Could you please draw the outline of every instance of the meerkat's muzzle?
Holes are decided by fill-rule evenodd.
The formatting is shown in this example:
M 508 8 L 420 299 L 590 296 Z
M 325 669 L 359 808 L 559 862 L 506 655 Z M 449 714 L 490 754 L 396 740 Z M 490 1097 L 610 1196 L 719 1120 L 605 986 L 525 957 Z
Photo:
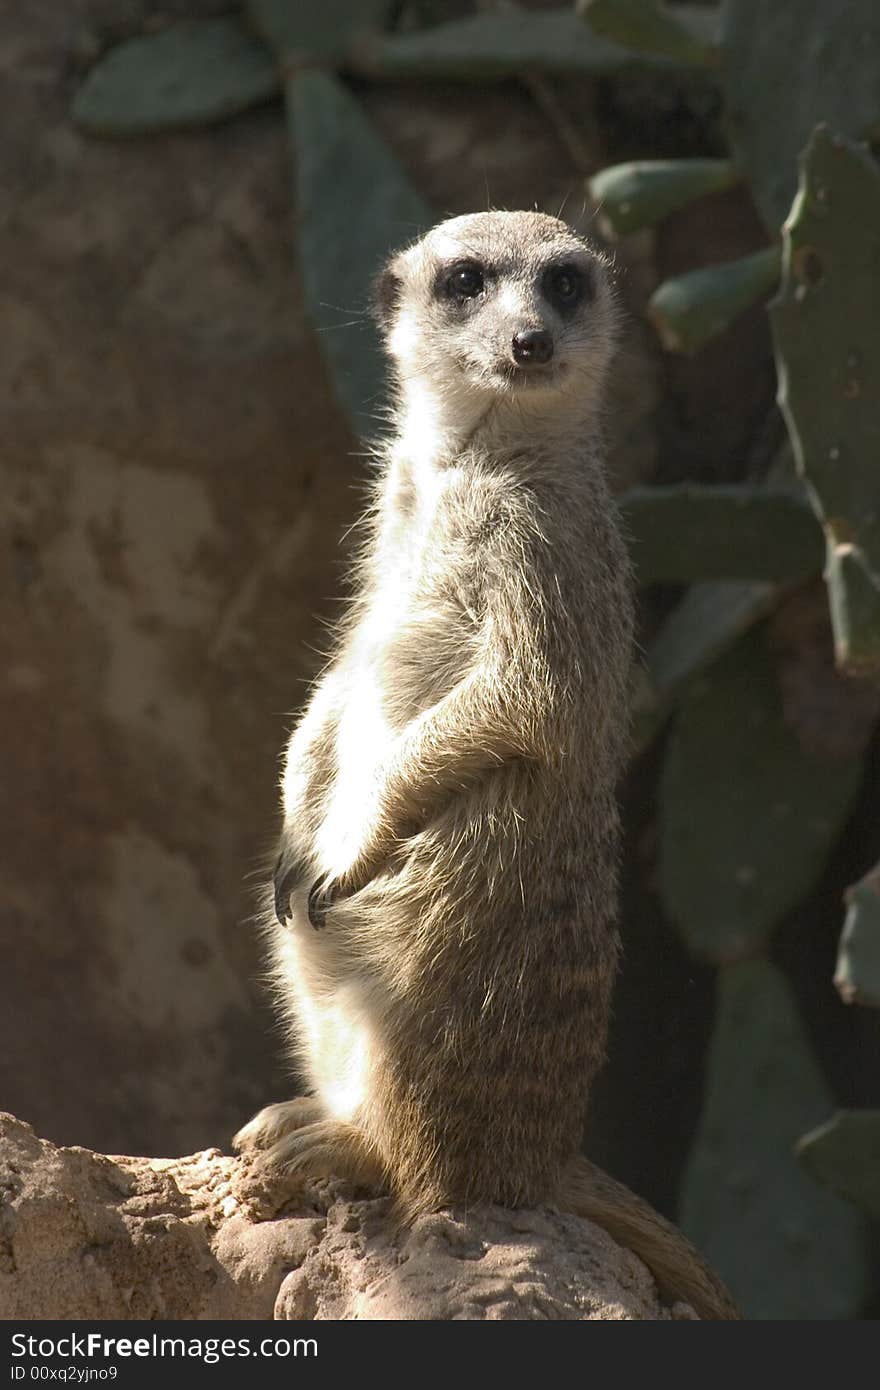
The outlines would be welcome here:
M 512 357 L 517 366 L 522 368 L 543 367 L 549 364 L 554 355 L 554 342 L 551 333 L 543 329 L 528 329 L 515 333 L 512 340 Z

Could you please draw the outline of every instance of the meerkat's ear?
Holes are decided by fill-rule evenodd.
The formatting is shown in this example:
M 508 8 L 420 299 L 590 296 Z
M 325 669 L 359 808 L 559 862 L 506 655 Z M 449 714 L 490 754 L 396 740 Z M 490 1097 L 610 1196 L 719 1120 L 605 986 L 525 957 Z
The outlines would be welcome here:
M 395 311 L 400 301 L 403 284 L 402 276 L 399 271 L 397 257 L 393 257 L 384 267 L 375 280 L 373 290 L 373 309 L 380 328 L 386 335 L 390 329 Z

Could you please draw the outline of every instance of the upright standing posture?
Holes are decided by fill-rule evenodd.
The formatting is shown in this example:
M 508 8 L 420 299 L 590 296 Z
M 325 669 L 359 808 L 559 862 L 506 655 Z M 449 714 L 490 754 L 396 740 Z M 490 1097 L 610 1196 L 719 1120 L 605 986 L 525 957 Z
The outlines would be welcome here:
M 271 933 L 277 991 L 311 1095 L 262 1110 L 235 1138 L 288 1170 L 341 1175 L 390 1187 L 405 1214 L 483 1201 L 518 1207 L 550 1202 L 591 1217 L 643 1256 L 666 1293 L 689 1298 L 706 1316 L 736 1316 L 722 1287 L 676 1229 L 579 1155 L 588 1086 L 603 1058 L 616 956 L 617 779 L 624 755 L 633 622 L 630 567 L 603 470 L 600 416 L 603 386 L 615 340 L 615 305 L 604 258 L 556 219 L 535 213 L 493 212 L 448 220 L 392 259 L 379 282 L 379 315 L 396 376 L 394 432 L 385 448 L 350 607 L 332 657 L 288 746 L 283 785 L 284 816 Z

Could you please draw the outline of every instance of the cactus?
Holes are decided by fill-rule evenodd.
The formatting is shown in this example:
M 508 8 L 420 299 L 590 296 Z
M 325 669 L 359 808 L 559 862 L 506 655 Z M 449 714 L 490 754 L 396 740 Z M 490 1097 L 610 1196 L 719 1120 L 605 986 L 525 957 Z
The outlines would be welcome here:
M 880 8 L 875 0 L 848 0 L 844 5 L 815 0 L 724 0 L 721 11 L 722 79 L 726 103 L 728 132 L 734 158 L 747 174 L 770 235 L 776 235 L 795 195 L 798 158 L 817 124 L 825 121 L 842 135 L 861 140 L 880 130 Z
M 666 910 L 693 951 L 716 962 L 735 960 L 765 945 L 779 920 L 805 896 L 816 881 L 850 811 L 861 780 L 861 756 L 830 759 L 805 750 L 785 720 L 762 632 L 754 629 L 689 689 L 675 719 L 661 779 L 661 889 Z
M 619 501 L 640 584 L 679 583 L 708 579 L 736 579 L 797 582 L 820 570 L 824 551 L 822 536 L 806 496 L 800 490 L 732 485 L 703 486 L 685 484 L 663 487 L 636 487 L 621 495 Z
M 778 0 L 770 9 L 760 0 L 723 0 L 717 46 L 728 133 L 735 162 L 750 181 L 770 234 L 775 235 L 789 208 L 795 189 L 797 158 L 815 126 L 824 120 L 847 137 L 866 138 L 880 133 L 880 89 L 875 78 L 880 62 L 880 11 L 873 0 L 854 0 L 836 8 L 825 0 Z M 692 27 L 697 17 L 678 5 L 673 15 L 654 0 L 580 0 L 580 9 L 595 30 L 640 49 L 650 42 L 645 25 L 669 22 L 676 28 Z M 700 20 L 709 37 L 715 16 L 703 14 Z
M 224 120 L 281 93 L 281 79 L 271 53 L 233 17 L 211 20 L 182 22 L 153 35 L 135 38 L 116 47 L 92 69 L 72 102 L 73 120 L 88 133 L 107 136 L 129 136 L 190 128 Z
M 880 1218 L 880 1110 L 840 1111 L 826 1123 L 804 1135 L 797 1144 L 796 1154 L 805 1170 L 819 1182 L 876 1218 Z M 847 915 L 840 942 L 834 982 L 844 1002 L 880 1007 L 880 868 L 879 864 L 846 892 Z
M 774 584 L 737 581 L 709 581 L 692 585 L 669 616 L 649 648 L 644 666 L 638 672 L 633 693 L 634 744 L 636 753 L 644 751 L 658 732 L 689 685 L 757 621 L 771 610 L 777 601 L 779 590 Z
M 775 240 L 794 194 L 798 156 L 817 123 L 827 121 L 842 135 L 863 138 L 880 133 L 880 9 L 875 0 L 853 0 L 836 8 L 825 0 L 776 0 L 770 7 L 761 0 L 725 0 L 721 7 L 718 57 L 733 164 L 748 181 L 770 234 Z M 771 249 L 730 265 L 711 267 L 663 284 L 652 299 L 652 316 L 666 348 L 691 353 L 721 331 L 745 308 L 767 295 L 775 284 L 778 252 Z M 677 6 L 674 15 L 652 0 L 580 0 L 585 19 L 598 31 L 639 47 L 651 44 L 652 26 L 660 36 L 668 24 L 681 29 L 686 11 Z M 627 182 L 630 165 L 606 169 L 592 183 L 593 189 Z M 694 197 L 706 190 L 695 180 Z
M 629 69 L 667 67 L 663 61 L 634 51 L 592 32 L 571 11 L 561 10 L 540 14 L 512 8 L 494 13 L 478 14 L 404 35 L 389 34 L 360 45 L 353 55 L 354 66 L 366 75 L 394 78 L 477 81 L 521 76 L 524 72 L 601 74 Z
M 679 1213 L 681 1224 L 729 1284 L 747 1316 L 764 1319 L 826 1319 L 858 1316 L 864 1296 L 867 1273 L 860 1219 L 843 1202 L 811 1181 L 800 1169 L 792 1150 L 799 1136 L 828 1113 L 832 1099 L 815 1061 L 784 978 L 771 963 L 755 960 L 726 967 L 720 972 L 716 1023 L 709 1053 L 706 1098 L 698 1134 L 686 1168 Z
M 434 221 L 434 215 L 409 184 L 392 153 L 367 120 L 359 103 L 333 76 L 315 69 L 304 69 L 287 79 L 286 96 L 292 137 L 296 150 L 297 237 L 302 283 L 307 305 L 339 396 L 355 432 L 366 437 L 375 433 L 385 374 L 369 312 L 372 281 L 388 251 L 416 237 Z M 328 181 L 327 169 L 333 169 L 333 179 Z
M 803 1136 L 796 1145 L 796 1154 L 805 1170 L 818 1181 L 876 1218 L 880 1218 L 880 1110 L 839 1111 L 831 1120 Z
M 282 58 L 287 69 L 298 64 L 344 67 L 354 48 L 368 36 L 385 28 L 393 6 L 390 0 L 322 0 L 318 3 L 293 3 L 289 0 L 245 0 L 245 12 L 255 30 Z
M 802 159 L 800 189 L 785 230 L 783 287 L 771 310 L 779 383 L 779 398 L 794 446 L 796 461 L 825 530 L 828 550 L 827 578 L 838 661 L 845 669 L 880 671 L 880 409 L 877 366 L 880 307 L 880 174 L 869 154 L 818 129 Z
M 603 74 L 634 69 L 670 69 L 669 62 L 625 47 L 592 33 L 571 11 L 542 14 L 513 10 L 452 21 L 409 34 L 383 33 L 393 5 L 387 0 L 325 0 L 319 5 L 292 4 L 290 0 L 245 0 L 246 24 L 236 17 L 181 22 L 118 45 L 97 63 L 76 95 L 71 108 L 74 121 L 88 133 L 119 137 L 210 125 L 281 94 L 282 76 L 261 38 L 276 52 L 285 70 L 308 66 L 352 70 L 366 77 L 478 81 L 520 76 L 523 72 Z
M 605 221 L 616 235 L 624 235 L 654 225 L 674 211 L 699 197 L 728 188 L 738 181 L 739 173 L 731 161 L 716 159 L 693 159 L 687 160 L 636 161 L 606 168 L 589 181 L 589 193 Z
M 71 110 L 74 122 L 90 134 L 119 137 L 158 133 L 215 124 L 282 94 L 280 60 L 285 66 L 310 65 L 344 66 L 366 37 L 384 25 L 391 7 L 388 0 L 323 0 L 318 6 L 292 5 L 289 0 L 247 0 L 247 23 L 232 15 L 217 19 L 182 21 L 153 34 L 137 37 L 116 46 L 96 64 L 75 96 Z
M 877 577 L 869 569 L 860 551 L 849 541 L 836 543 L 829 539 L 829 551 L 826 569 L 826 576 L 838 664 L 843 669 L 856 674 L 877 674 L 880 669 L 880 607 Z
M 777 247 L 771 246 L 739 260 L 698 270 L 666 281 L 656 290 L 649 303 L 649 315 L 657 330 L 663 344 L 669 350 L 690 354 L 718 335 L 757 300 L 766 298 L 778 282 L 782 255 Z
M 844 1002 L 860 1004 L 880 1008 L 880 864 L 848 890 L 846 895 L 847 913 L 839 945 L 834 982 Z
M 715 66 L 719 58 L 717 43 L 717 19 L 714 11 L 678 5 L 672 11 L 658 0 L 578 0 L 576 11 L 586 18 L 596 33 L 615 40 L 634 49 L 698 66 Z

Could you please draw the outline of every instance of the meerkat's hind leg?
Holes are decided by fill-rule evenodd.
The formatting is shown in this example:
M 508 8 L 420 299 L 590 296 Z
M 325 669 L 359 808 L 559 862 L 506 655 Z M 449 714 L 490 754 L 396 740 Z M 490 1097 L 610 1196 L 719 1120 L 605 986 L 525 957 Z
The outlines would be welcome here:
M 264 1151 L 272 1150 L 293 1132 L 323 1119 L 326 1113 L 320 1101 L 313 1097 L 305 1096 L 266 1106 L 235 1134 L 232 1140 L 232 1146 L 237 1152 Z

